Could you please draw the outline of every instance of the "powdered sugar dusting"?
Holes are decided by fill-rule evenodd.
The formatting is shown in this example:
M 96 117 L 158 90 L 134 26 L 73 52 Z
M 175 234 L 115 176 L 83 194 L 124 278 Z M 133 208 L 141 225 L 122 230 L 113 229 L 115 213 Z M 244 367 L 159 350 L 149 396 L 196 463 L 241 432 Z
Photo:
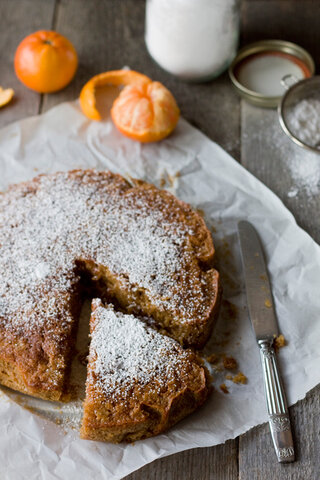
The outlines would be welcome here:
M 288 123 L 288 126 L 292 133 L 300 140 L 310 146 L 319 148 L 320 136 L 320 99 L 311 97 L 310 98 L 304 99 L 298 102 L 289 109 L 285 119 Z
M 170 381 L 175 381 L 180 375 L 185 362 L 188 357 L 188 352 L 183 350 L 175 341 L 168 337 L 162 335 L 132 315 L 126 315 L 115 311 L 111 308 L 105 308 L 100 305 L 96 308 L 94 313 L 95 325 L 90 346 L 89 362 L 95 375 L 97 386 L 114 399 L 119 396 L 124 397 L 133 393 L 129 386 L 136 385 L 143 387 L 148 385 L 160 393 L 163 386 L 167 386 Z
M 119 177 L 95 171 L 80 172 L 74 173 L 62 173 L 40 177 L 35 182 L 16 187 L 0 197 L 0 245 L 1 278 L 0 285 L 0 317 L 10 319 L 7 325 L 26 328 L 26 317 L 30 328 L 34 328 L 55 317 L 60 312 L 61 322 L 72 322 L 71 315 L 64 311 L 64 305 L 69 298 L 79 279 L 75 261 L 83 259 L 107 266 L 122 281 L 133 288 L 145 288 L 153 302 L 163 309 L 179 309 L 186 321 L 194 316 L 195 311 L 199 312 L 204 303 L 202 289 L 197 283 L 192 298 L 187 294 L 193 279 L 186 279 L 186 285 L 181 287 L 181 280 L 177 292 L 177 274 L 183 275 L 185 266 L 192 261 L 188 240 L 189 234 L 195 234 L 184 224 L 168 217 L 166 206 L 159 196 L 151 205 L 142 190 L 132 189 Z M 194 294 L 198 295 L 197 301 Z
M 281 175 L 281 169 L 288 171 L 291 178 L 291 184 L 288 188 L 288 198 L 298 197 L 300 193 L 311 198 L 320 194 L 320 158 L 318 153 L 306 150 L 296 144 L 285 135 L 280 126 L 277 116 L 277 112 L 264 110 L 263 113 L 253 107 L 247 106 L 250 129 L 250 136 L 243 134 L 243 140 L 249 145 L 255 145 L 254 151 L 260 151 L 262 155 L 267 155 L 275 161 L 275 166 L 279 171 L 279 175 Z

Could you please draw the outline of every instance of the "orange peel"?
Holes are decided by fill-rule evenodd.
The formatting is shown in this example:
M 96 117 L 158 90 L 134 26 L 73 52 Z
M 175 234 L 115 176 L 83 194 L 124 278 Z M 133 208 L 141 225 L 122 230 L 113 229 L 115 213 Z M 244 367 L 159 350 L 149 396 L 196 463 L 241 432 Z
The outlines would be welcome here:
M 14 95 L 14 91 L 12 88 L 4 89 L 1 86 L 0 88 L 0 107 L 2 107 L 8 104 L 12 99 Z
M 108 85 L 112 86 L 133 85 L 139 84 L 140 85 L 151 82 L 150 78 L 137 72 L 130 70 L 113 70 L 115 71 L 110 71 L 99 74 L 91 78 L 83 87 L 80 94 L 80 105 L 85 115 L 92 120 L 100 121 L 102 118 L 96 106 L 96 88 L 99 87 Z
M 180 114 L 179 109 L 173 96 L 170 91 L 159 82 L 155 82 L 145 75 L 132 70 L 117 70 L 98 74 L 87 82 L 82 89 L 80 95 L 80 105 L 84 114 L 90 119 L 100 121 L 102 118 L 96 106 L 96 88 L 108 85 L 113 86 L 125 86 L 113 103 L 111 110 L 111 116 L 117 128 L 125 135 L 135 140 L 142 142 L 151 142 L 161 140 L 170 134 L 177 124 Z

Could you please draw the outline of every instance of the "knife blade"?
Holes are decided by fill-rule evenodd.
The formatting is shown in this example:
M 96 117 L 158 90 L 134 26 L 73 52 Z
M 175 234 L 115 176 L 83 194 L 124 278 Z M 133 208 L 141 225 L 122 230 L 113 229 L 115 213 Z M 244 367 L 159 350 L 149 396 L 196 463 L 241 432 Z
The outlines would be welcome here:
M 238 225 L 238 233 L 244 274 L 249 315 L 256 337 L 260 352 L 270 429 L 277 457 L 279 462 L 291 462 L 295 461 L 295 455 L 289 414 L 284 390 L 273 346 L 274 339 L 279 333 L 274 307 L 271 288 L 262 245 L 259 237 L 253 226 L 248 221 L 240 221 Z

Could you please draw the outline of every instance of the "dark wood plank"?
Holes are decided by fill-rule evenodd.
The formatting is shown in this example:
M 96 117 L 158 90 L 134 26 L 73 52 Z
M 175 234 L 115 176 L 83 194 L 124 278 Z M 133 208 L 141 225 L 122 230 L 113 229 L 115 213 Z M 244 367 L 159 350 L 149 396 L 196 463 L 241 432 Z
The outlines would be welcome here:
M 38 113 L 41 100 L 40 95 L 28 89 L 19 81 L 15 75 L 13 62 L 16 49 L 23 38 L 27 35 L 39 29 L 51 29 L 55 5 L 55 0 L 1 0 L 0 5 L 0 85 L 3 87 L 9 87 L 13 88 L 15 92 L 15 96 L 12 102 L 8 105 L 0 110 L 0 127 L 4 126 L 13 121 Z
M 73 82 L 64 90 L 55 94 L 45 96 L 43 106 L 43 112 L 61 102 L 77 98 L 84 83 L 92 76 L 103 71 L 121 68 L 126 65 L 164 83 L 175 95 L 184 117 L 221 145 L 234 156 L 239 159 L 239 131 L 240 119 L 239 100 L 228 79 L 226 74 L 215 81 L 207 84 L 198 85 L 183 83 L 165 72 L 151 59 L 147 52 L 144 42 L 144 14 L 145 2 L 141 0 L 93 0 L 89 2 L 85 0 L 61 0 L 57 14 L 56 30 L 67 36 L 74 44 L 78 52 L 80 62 L 77 74 Z M 227 123 L 220 120 L 227 117 Z
M 316 241 L 320 242 L 320 222 L 316 221 L 320 206 L 320 168 L 319 155 L 308 152 L 293 143 L 282 131 L 276 110 L 259 109 L 244 102 L 242 108 L 242 164 L 281 198 L 284 203 L 293 213 L 299 225 L 307 231 Z
M 276 111 L 259 109 L 243 103 L 242 108 L 242 164 L 279 196 L 292 212 L 300 225 L 314 237 L 316 241 L 320 242 L 320 225 L 317 219 L 320 206 L 320 167 L 319 158 L 309 154 L 299 147 L 293 145 L 281 130 L 278 120 Z M 299 403 L 291 409 L 296 432 L 296 439 L 298 462 L 291 466 L 279 466 L 276 461 L 268 426 L 254 429 L 245 436 L 240 437 L 239 456 L 240 461 L 239 470 L 241 480 L 249 480 L 275 478 L 280 479 L 317 479 L 320 468 L 320 459 L 316 452 L 320 451 L 319 422 L 316 412 L 320 412 L 319 386 L 303 401 Z M 319 188 L 315 185 L 314 176 L 306 175 L 305 171 L 313 172 L 319 182 Z M 290 197 L 290 192 L 295 194 Z
M 240 437 L 239 472 L 239 480 L 260 480 L 264 479 L 291 480 L 319 480 L 320 464 L 319 453 L 320 449 L 319 430 L 319 424 L 320 404 L 319 400 L 320 388 L 319 386 L 307 394 L 307 398 L 299 402 L 290 409 L 291 418 L 294 429 L 295 446 L 297 454 L 297 462 L 290 464 L 278 464 L 274 451 L 268 424 L 253 429 L 245 435 Z
M 276 111 L 255 108 L 243 102 L 242 107 L 242 145 L 241 160 L 244 166 L 279 196 L 292 212 L 299 223 L 316 241 L 320 242 L 320 225 L 317 219 L 320 206 L 320 188 L 316 184 L 320 177 L 320 168 L 319 157 L 307 153 L 290 142 L 281 131 Z M 290 465 L 279 465 L 276 460 L 268 425 L 256 428 L 240 437 L 239 450 L 239 478 L 243 480 L 274 479 L 283 480 L 289 478 L 293 480 L 312 479 L 319 479 L 320 463 L 319 457 L 320 445 L 319 433 L 320 389 L 319 385 L 303 400 L 290 409 L 295 433 L 295 441 L 297 453 L 297 462 Z M 319 60 L 320 52 L 319 48 L 320 34 L 318 26 L 320 19 L 320 7 L 319 2 L 311 0 L 305 2 L 282 0 L 250 0 L 243 3 L 243 30 L 242 39 L 244 43 L 265 38 L 281 38 L 298 43 L 310 51 L 315 60 Z
M 299 44 L 310 52 L 318 65 L 319 72 L 320 46 L 319 16 L 320 8 L 319 0 L 244 0 L 242 3 L 242 32 L 241 39 L 243 44 L 259 40 L 276 38 L 294 42 Z
M 217 446 L 213 448 L 208 448 L 196 449 L 182 452 L 173 456 L 163 458 L 148 465 L 125 478 L 125 480 L 182 480 L 215 480 L 234 479 L 238 478 L 237 449 L 235 442 L 230 441 L 225 444 Z
M 317 168 L 315 156 L 305 154 L 303 150 L 295 148 L 281 140 L 281 132 L 277 120 L 277 114 L 273 111 L 263 110 L 249 106 L 244 103 L 242 111 L 242 125 L 243 137 L 242 162 L 244 166 L 274 191 L 285 203 L 295 216 L 299 224 L 305 229 L 319 242 L 320 238 L 320 223 L 313 220 L 319 215 L 320 199 L 315 186 L 315 177 L 311 186 L 307 184 L 308 177 L 307 172 L 313 173 L 320 179 L 320 174 Z M 242 15 L 242 43 L 268 38 L 280 38 L 295 42 L 307 49 L 313 57 L 318 68 L 320 56 L 320 5 L 318 0 L 309 0 L 302 2 L 298 0 L 248 0 L 243 2 Z M 293 191 L 295 173 L 294 169 L 301 174 L 300 187 L 305 180 L 305 186 L 295 195 L 291 196 Z M 301 155 L 301 161 L 307 162 L 304 168 L 309 172 L 294 164 Z M 295 156 L 291 161 L 286 156 Z M 288 146 L 286 155 L 286 144 Z

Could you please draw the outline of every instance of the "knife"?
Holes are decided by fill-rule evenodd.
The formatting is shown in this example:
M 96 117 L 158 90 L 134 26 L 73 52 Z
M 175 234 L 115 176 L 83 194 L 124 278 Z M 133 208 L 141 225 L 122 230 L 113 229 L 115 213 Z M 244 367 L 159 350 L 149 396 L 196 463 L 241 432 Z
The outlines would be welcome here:
M 272 294 L 262 246 L 258 234 L 252 225 L 246 221 L 241 221 L 237 224 L 241 250 L 241 254 L 246 286 L 247 302 L 250 317 L 260 351 L 262 366 L 270 429 L 278 461 L 282 463 L 295 461 L 295 455 L 290 420 L 285 394 L 280 375 L 273 346 L 274 339 L 278 334 L 278 327 L 273 302 Z

